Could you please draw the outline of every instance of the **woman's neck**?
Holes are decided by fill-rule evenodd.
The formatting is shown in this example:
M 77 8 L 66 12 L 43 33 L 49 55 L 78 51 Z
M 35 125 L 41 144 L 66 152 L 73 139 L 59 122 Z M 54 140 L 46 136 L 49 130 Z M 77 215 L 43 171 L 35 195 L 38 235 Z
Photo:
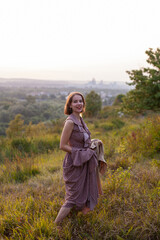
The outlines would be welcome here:
M 74 112 L 72 114 L 79 120 L 77 121 L 81 121 L 80 114 Z

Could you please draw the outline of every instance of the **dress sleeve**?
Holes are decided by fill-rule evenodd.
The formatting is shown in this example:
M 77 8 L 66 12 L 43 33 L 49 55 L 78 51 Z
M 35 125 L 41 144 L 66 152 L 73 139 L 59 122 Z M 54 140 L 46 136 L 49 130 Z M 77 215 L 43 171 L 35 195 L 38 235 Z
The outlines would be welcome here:
M 97 157 L 96 152 L 93 150 L 89 148 L 83 149 L 85 148 L 80 149 L 82 148 L 77 148 L 73 147 L 71 153 L 71 157 L 73 161 L 73 166 L 78 167 L 83 166 L 84 163 L 89 162 L 89 165 L 90 171 L 94 170 L 97 166 L 98 168 Z

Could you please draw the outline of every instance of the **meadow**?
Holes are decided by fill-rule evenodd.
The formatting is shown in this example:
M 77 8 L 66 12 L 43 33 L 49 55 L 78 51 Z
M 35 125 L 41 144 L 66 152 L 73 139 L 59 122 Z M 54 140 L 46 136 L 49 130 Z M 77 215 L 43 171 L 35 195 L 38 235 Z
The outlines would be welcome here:
M 98 138 L 102 140 L 104 144 L 104 152 L 108 167 L 105 175 L 101 177 L 103 192 L 95 209 L 91 212 L 84 216 L 81 212 L 72 211 L 62 224 L 62 229 L 60 232 L 54 224 L 54 220 L 60 208 L 64 201 L 65 189 L 62 173 L 62 165 L 65 153 L 59 150 L 60 133 L 63 126 L 63 121 L 55 122 L 51 127 L 46 127 L 42 124 L 26 126 L 20 135 L 0 138 L 0 239 L 18 239 L 35 240 L 46 239 L 91 240 L 156 240 L 160 239 L 160 117 L 157 113 L 141 117 L 133 118 L 110 116 L 106 119 L 85 119 L 86 122 L 92 134 L 92 138 Z

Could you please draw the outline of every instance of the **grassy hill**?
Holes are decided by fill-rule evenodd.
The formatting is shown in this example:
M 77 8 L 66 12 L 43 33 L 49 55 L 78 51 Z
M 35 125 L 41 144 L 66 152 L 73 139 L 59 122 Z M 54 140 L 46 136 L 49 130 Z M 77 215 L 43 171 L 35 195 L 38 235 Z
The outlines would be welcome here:
M 92 138 L 98 138 L 102 140 L 104 144 L 105 158 L 108 164 L 108 169 L 105 176 L 101 176 L 103 191 L 103 196 L 101 196 L 95 210 L 84 216 L 79 212 L 72 211 L 62 224 L 62 230 L 59 232 L 54 224 L 54 220 L 64 200 L 65 190 L 62 174 L 62 165 L 65 153 L 58 149 L 61 129 L 63 125 L 63 121 L 54 123 L 50 128 L 43 125 L 32 125 L 24 130 L 22 135 L 15 137 L 0 139 L 0 239 L 67 239 L 73 240 L 88 239 L 102 240 L 100 239 L 120 240 L 124 239 L 131 240 L 156 240 L 160 239 L 160 118 L 157 114 L 149 116 L 129 119 L 124 117 L 117 117 L 110 116 L 106 119 L 87 119 L 85 120 L 92 134 Z

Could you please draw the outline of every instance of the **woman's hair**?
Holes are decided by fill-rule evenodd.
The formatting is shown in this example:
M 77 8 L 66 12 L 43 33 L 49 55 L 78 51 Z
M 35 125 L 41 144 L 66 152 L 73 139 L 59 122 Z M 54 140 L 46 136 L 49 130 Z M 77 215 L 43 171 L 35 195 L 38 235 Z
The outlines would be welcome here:
M 72 108 L 70 108 L 70 106 L 72 102 L 73 97 L 76 95 L 80 95 L 82 98 L 83 104 L 83 108 L 82 113 L 86 112 L 85 111 L 85 103 L 86 105 L 85 100 L 82 94 L 78 92 L 72 92 L 68 95 L 64 109 L 64 114 L 69 115 L 72 113 Z

